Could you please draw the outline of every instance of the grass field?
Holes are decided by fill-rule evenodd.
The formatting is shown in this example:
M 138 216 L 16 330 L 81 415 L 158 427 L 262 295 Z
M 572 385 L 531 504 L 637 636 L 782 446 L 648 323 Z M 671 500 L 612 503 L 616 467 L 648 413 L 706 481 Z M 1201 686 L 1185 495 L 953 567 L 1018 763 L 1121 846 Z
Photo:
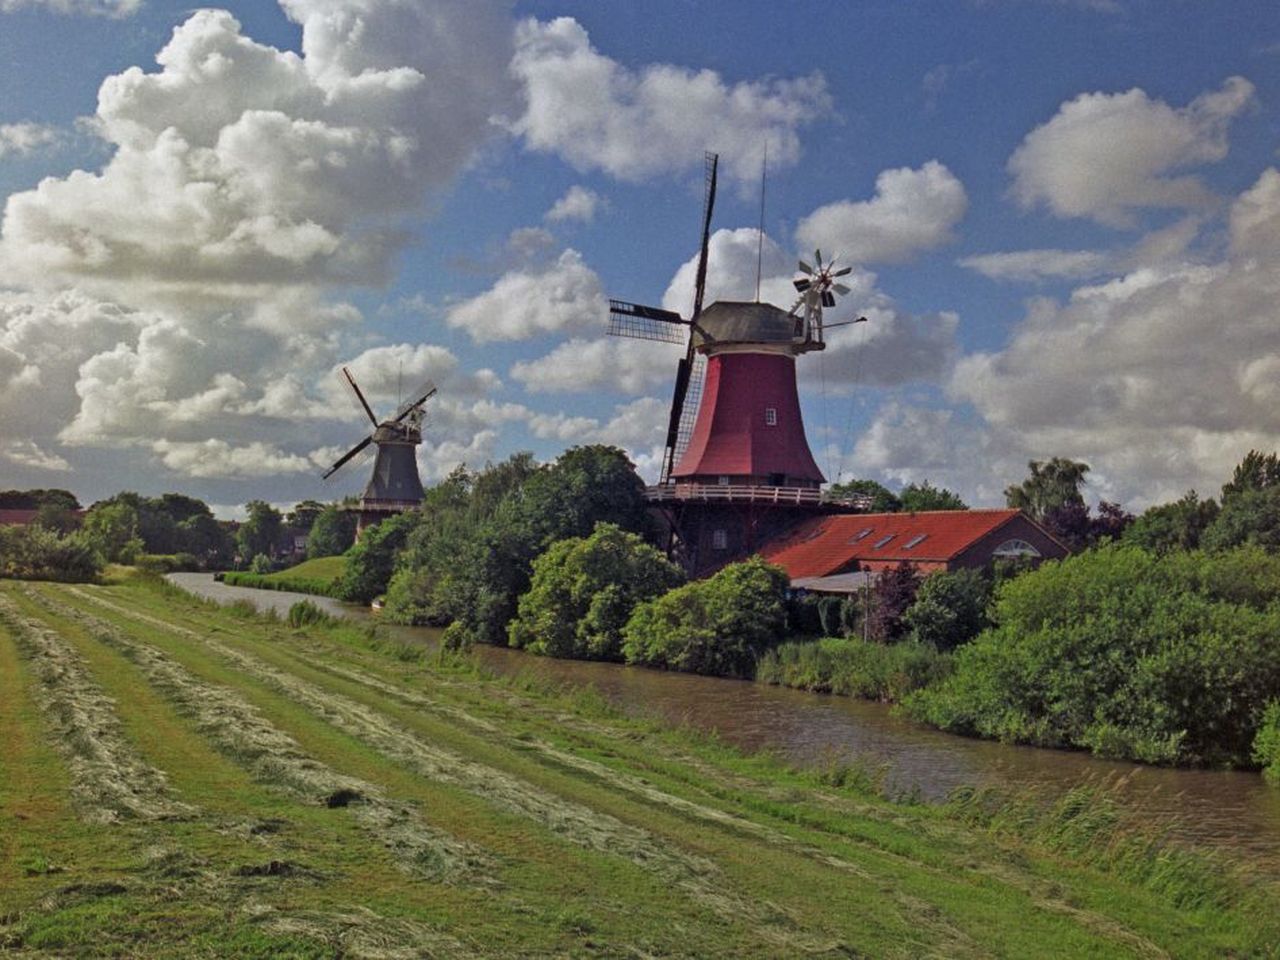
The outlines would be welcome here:
M 249 572 L 229 572 L 224 575 L 225 583 L 254 588 L 306 593 L 325 596 L 337 596 L 337 583 L 345 573 L 346 560 L 343 555 L 308 560 L 292 567 L 269 574 L 257 574 Z
M 1265 956 L 1278 941 L 1275 887 L 1102 833 L 1067 845 L 1038 830 L 1031 815 L 990 819 L 973 801 L 948 809 L 885 799 L 859 771 L 794 772 L 765 757 L 745 757 L 707 738 L 613 715 L 597 700 L 486 677 L 471 663 L 387 648 L 354 626 L 317 624 L 302 629 L 193 599 L 159 582 L 137 579 L 100 586 L 0 583 L 0 950 L 80 956 L 389 957 L 644 956 L 703 957 Z

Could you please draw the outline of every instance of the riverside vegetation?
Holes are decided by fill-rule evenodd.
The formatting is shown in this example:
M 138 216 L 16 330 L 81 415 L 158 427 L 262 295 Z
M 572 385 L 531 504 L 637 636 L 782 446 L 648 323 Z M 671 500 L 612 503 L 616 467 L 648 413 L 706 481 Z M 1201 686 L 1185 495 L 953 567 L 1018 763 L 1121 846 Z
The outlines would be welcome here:
M 385 646 L 375 632 L 300 608 L 286 621 L 197 600 L 155 579 L 136 577 L 100 585 L 0 582 L 0 945 L 0 949 L 82 956 L 388 957 L 654 955 L 711 957 L 846 956 L 1237 956 L 1266 955 L 1280 939 L 1276 881 L 1178 850 L 1131 822 L 1097 790 L 1080 790 L 1053 802 L 961 792 L 941 807 L 883 796 L 872 770 L 857 765 L 793 772 L 767 756 L 745 756 L 712 739 L 613 714 L 595 697 L 485 676 L 467 656 Z

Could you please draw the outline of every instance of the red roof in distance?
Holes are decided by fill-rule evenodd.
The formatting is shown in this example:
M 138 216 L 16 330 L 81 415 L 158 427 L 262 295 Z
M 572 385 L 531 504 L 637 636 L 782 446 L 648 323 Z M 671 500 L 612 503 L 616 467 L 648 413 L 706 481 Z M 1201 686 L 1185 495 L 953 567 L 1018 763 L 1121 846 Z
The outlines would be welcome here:
M 1020 515 L 1017 509 L 954 511 L 925 511 L 914 513 L 851 514 L 821 516 L 808 520 L 784 537 L 769 543 L 760 552 L 763 558 L 784 568 L 792 579 L 825 576 L 838 572 L 855 561 L 898 562 L 947 562 L 978 540 Z
M 38 509 L 18 508 L 0 509 L 0 525 L 11 526 L 25 526 L 31 524 L 39 513 Z

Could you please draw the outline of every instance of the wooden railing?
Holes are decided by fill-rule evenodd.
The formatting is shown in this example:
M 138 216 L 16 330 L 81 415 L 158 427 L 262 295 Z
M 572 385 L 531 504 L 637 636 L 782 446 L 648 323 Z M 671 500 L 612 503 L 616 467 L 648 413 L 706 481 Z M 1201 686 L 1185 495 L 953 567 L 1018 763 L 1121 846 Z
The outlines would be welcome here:
M 758 485 L 674 483 L 646 487 L 646 500 L 653 503 L 678 502 L 737 503 L 817 506 L 824 505 L 842 506 L 862 510 L 870 510 L 871 497 L 830 497 L 818 488 Z
M 362 498 L 355 509 L 356 511 L 373 512 L 404 512 L 416 509 L 421 506 L 421 501 L 366 498 Z

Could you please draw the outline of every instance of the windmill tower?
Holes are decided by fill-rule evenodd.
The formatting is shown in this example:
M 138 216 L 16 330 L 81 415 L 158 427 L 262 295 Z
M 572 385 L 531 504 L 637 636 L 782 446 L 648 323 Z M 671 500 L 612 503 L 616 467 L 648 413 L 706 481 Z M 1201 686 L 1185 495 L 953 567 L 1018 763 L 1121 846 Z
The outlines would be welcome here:
M 648 490 L 648 499 L 666 512 L 672 535 L 672 550 L 693 573 L 701 573 L 752 552 L 759 543 L 815 510 L 834 509 L 824 502 L 820 487 L 826 481 L 807 444 L 796 382 L 795 359 L 802 354 L 825 349 L 823 309 L 835 306 L 835 296 L 850 291 L 836 280 L 852 268 L 836 269 L 816 251 L 816 267 L 800 261 L 801 278 L 793 281 L 800 295 L 789 311 L 768 303 L 717 301 L 703 309 L 711 219 L 714 206 L 718 157 L 708 154 L 701 250 L 697 269 L 693 311 L 688 319 L 674 312 L 611 299 L 610 335 L 686 344 L 686 354 L 678 365 L 660 483 Z
M 437 392 L 435 386 L 428 380 L 410 395 L 411 399 L 401 404 L 390 418 L 379 422 L 348 368 L 341 367 L 344 384 L 349 388 L 372 424 L 373 431 L 334 463 L 322 476 L 325 480 L 372 444 L 377 447 L 372 475 L 360 499 L 358 507 L 357 536 L 387 516 L 417 508 L 425 495 L 416 463 L 416 448 L 422 441 L 423 404 Z

